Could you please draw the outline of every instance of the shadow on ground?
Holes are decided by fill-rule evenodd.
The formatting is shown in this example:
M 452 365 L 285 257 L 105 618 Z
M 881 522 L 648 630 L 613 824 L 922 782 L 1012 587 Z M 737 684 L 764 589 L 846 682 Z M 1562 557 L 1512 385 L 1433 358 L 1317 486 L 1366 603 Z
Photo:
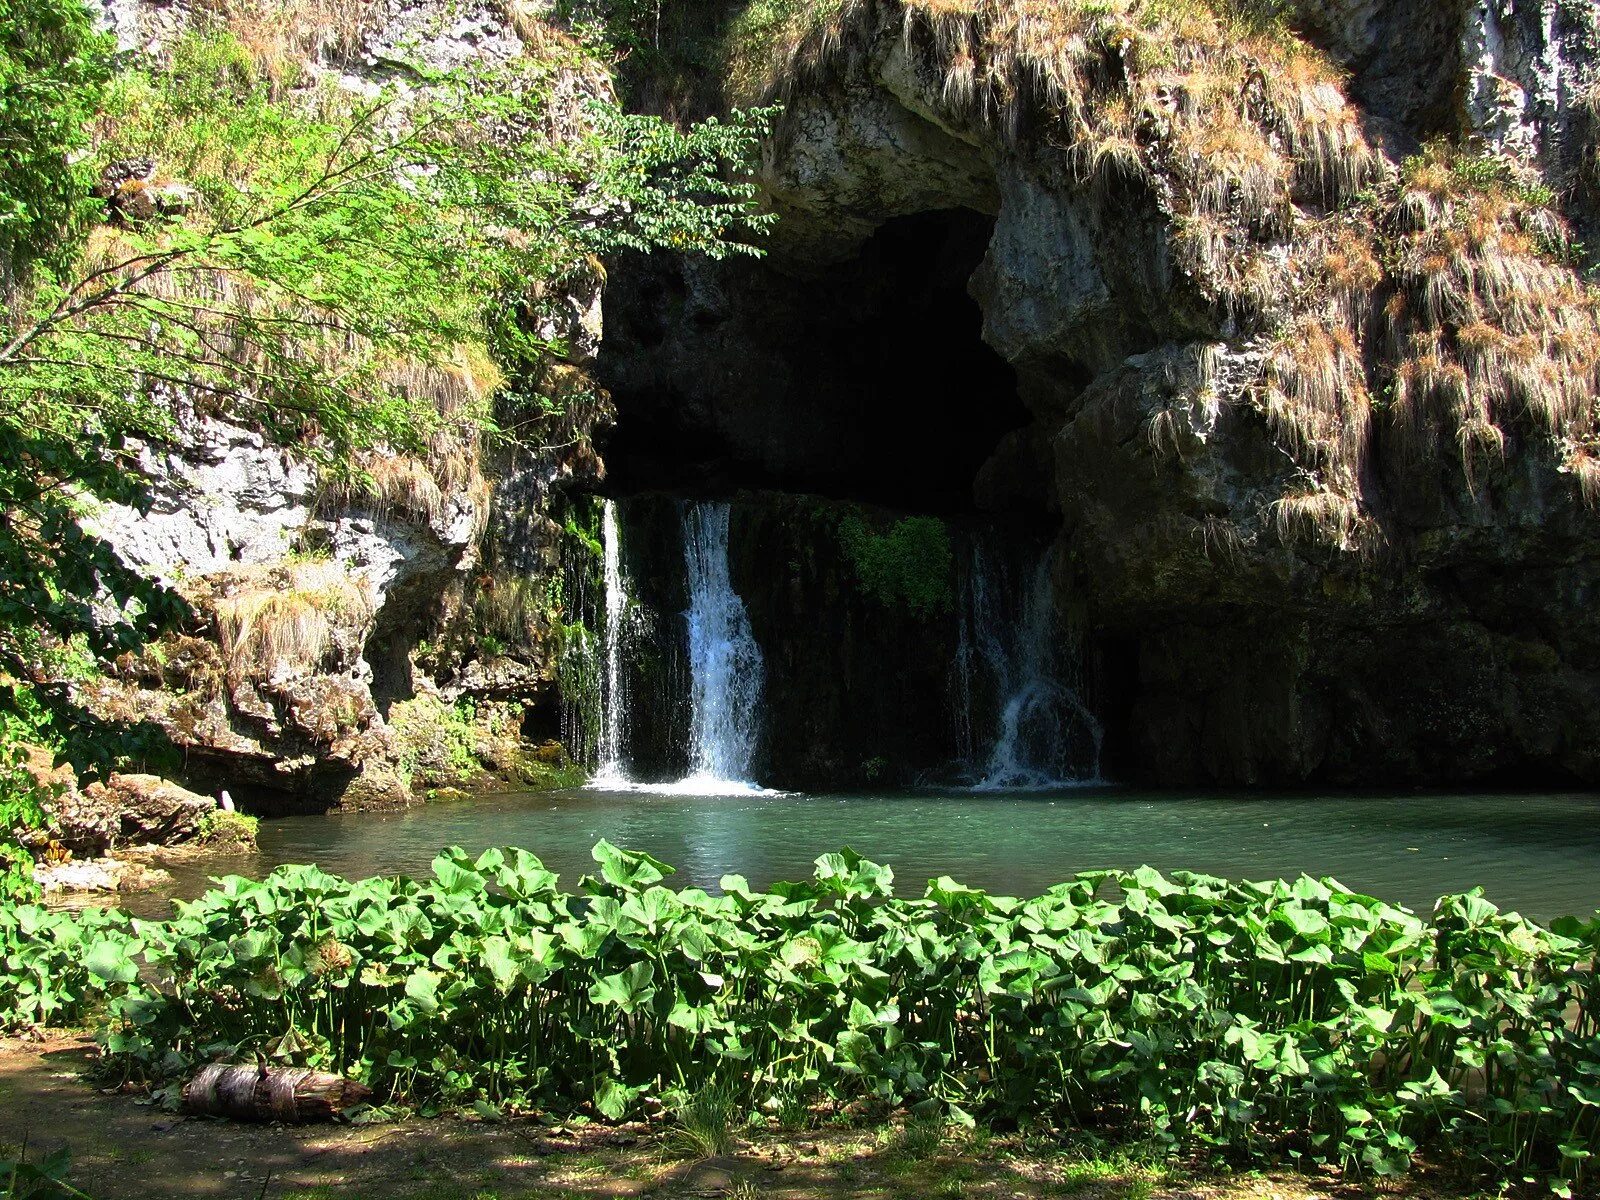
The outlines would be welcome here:
M 1175 1182 L 1129 1161 L 1090 1158 L 1051 1147 L 1024 1147 L 1014 1139 L 947 1137 L 907 1128 L 869 1131 L 838 1129 L 754 1137 L 728 1156 L 691 1162 L 670 1158 L 657 1131 L 641 1126 L 548 1129 L 534 1122 L 489 1123 L 436 1118 L 362 1127 L 247 1125 L 179 1117 L 130 1092 L 97 1090 L 85 1077 L 93 1057 L 88 1039 L 57 1038 L 41 1043 L 0 1040 L 0 1146 L 29 1145 L 31 1158 L 68 1146 L 74 1155 L 72 1182 L 96 1200 L 572 1200 L 591 1197 L 728 1197 L 732 1200 L 923 1200 L 927 1198 L 1035 1198 L 1076 1196 L 1088 1200 L 1306 1200 L 1319 1195 L 1370 1195 L 1310 1176 L 1250 1176 Z

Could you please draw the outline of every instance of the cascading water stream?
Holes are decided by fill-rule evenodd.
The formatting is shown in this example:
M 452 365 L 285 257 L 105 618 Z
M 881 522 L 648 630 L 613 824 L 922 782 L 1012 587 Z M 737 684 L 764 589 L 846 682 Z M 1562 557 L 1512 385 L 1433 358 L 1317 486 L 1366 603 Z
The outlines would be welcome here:
M 684 509 L 684 537 L 690 607 L 688 613 L 691 716 L 690 775 L 677 788 L 704 793 L 751 790 L 750 777 L 760 733 L 764 664 L 744 603 L 732 586 L 728 553 L 730 510 L 727 504 L 695 503 Z
M 962 622 L 957 682 L 967 736 L 977 742 L 977 724 L 972 717 L 975 673 L 985 670 L 997 707 L 990 750 L 976 789 L 987 791 L 1038 789 L 1098 781 L 1103 730 L 1080 697 L 1076 661 L 1066 661 L 1056 629 L 1049 555 L 1040 560 L 1023 589 L 999 562 L 981 547 L 975 550 Z
M 627 700 L 623 668 L 630 604 L 627 580 L 622 567 L 620 526 L 614 501 L 604 501 L 602 524 L 604 576 L 603 676 L 601 694 L 601 728 L 597 771 L 592 781 L 595 786 L 615 786 L 629 783 L 624 762 L 627 731 Z

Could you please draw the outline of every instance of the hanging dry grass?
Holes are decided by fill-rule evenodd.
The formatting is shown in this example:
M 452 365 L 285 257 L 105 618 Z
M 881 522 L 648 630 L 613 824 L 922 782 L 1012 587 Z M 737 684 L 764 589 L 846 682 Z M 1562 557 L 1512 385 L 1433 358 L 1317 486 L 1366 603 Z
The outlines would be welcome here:
M 1243 534 L 1233 522 L 1223 517 L 1208 515 L 1193 526 L 1192 534 L 1208 561 L 1217 567 L 1235 568 L 1243 558 L 1246 543 Z
M 1328 232 L 1329 236 L 1320 245 L 1320 274 L 1348 325 L 1356 329 L 1363 328 L 1371 313 L 1373 299 L 1386 277 L 1373 233 L 1352 223 L 1338 222 Z
M 1158 178 L 1171 186 L 1174 216 L 1191 226 L 1181 245 L 1231 308 L 1249 311 L 1265 293 L 1259 262 L 1235 268 L 1244 233 L 1290 229 L 1296 201 L 1333 205 L 1382 177 L 1385 161 L 1365 140 L 1328 61 L 1278 23 L 1251 18 L 1239 4 L 1216 8 L 1196 0 L 1102 0 L 1094 5 L 1037 0 L 755 0 L 736 23 L 730 41 L 732 91 L 741 102 L 788 101 L 809 80 L 886 51 L 892 36 L 916 59 L 942 72 L 941 98 L 946 124 L 988 127 L 1014 142 L 1033 130 L 1066 149 L 1079 178 L 1099 186 L 1138 185 Z
M 1506 450 L 1506 435 L 1491 422 L 1481 417 L 1473 417 L 1464 422 L 1457 433 L 1457 441 L 1467 484 L 1470 490 L 1476 491 L 1479 472 L 1482 466 L 1504 462 Z
M 341 564 L 329 561 L 290 563 L 261 571 L 233 573 L 222 582 L 223 592 L 214 602 L 218 635 L 233 680 L 265 679 L 319 669 L 333 645 L 336 625 L 364 626 L 373 613 L 373 601 L 365 584 L 351 576 Z
M 275 387 L 291 394 L 304 383 L 296 363 L 314 364 L 313 378 L 339 378 L 343 387 L 379 402 L 389 397 L 405 402 L 411 423 L 429 445 L 429 466 L 447 492 L 469 487 L 476 464 L 478 438 L 492 397 L 505 380 L 483 343 L 457 345 L 450 359 L 433 363 L 414 360 L 383 361 L 375 356 L 371 340 L 345 320 L 292 296 L 265 288 L 245 272 L 201 264 L 156 270 L 140 280 L 120 302 L 124 308 L 148 312 L 153 320 L 171 324 L 187 336 L 173 339 L 172 354 L 211 386 L 191 389 L 196 407 L 204 413 L 227 414 L 245 420 L 264 417 L 249 397 Z M 131 245 L 117 229 L 102 226 L 91 235 L 84 254 L 85 271 L 112 268 L 128 259 Z M 303 432 L 315 438 L 318 431 L 308 426 Z
M 1578 101 L 1579 110 L 1584 120 L 1585 132 L 1579 168 L 1583 181 L 1592 189 L 1600 188 L 1600 79 L 1597 79 Z
M 1563 470 L 1573 475 L 1576 480 L 1584 503 L 1592 507 L 1600 500 L 1600 456 L 1591 445 L 1568 441 L 1564 448 Z
M 805 86 L 903 51 L 927 78 L 942 72 L 933 116 L 946 126 L 1058 151 L 1078 182 L 1097 191 L 1150 189 L 1158 194 L 1176 267 L 1238 327 L 1272 344 L 1254 392 L 1276 440 L 1317 487 L 1274 506 L 1285 540 L 1312 534 L 1347 548 L 1358 544 L 1375 419 L 1387 423 L 1383 443 L 1404 460 L 1451 454 L 1474 492 L 1485 470 L 1503 457 L 1512 427 L 1588 444 L 1600 388 L 1600 331 L 1596 297 L 1569 265 L 1572 244 L 1549 191 L 1520 167 L 1437 146 L 1396 169 L 1364 135 L 1338 70 L 1318 51 L 1250 0 L 1110 0 L 1065 4 L 1050 0 L 753 0 L 730 38 L 732 92 L 742 101 L 790 100 Z M 1145 430 L 1154 451 L 1170 454 L 1178 435 L 1174 413 L 1157 413 Z M 1386 416 L 1375 417 L 1373 396 L 1387 394 Z M 1588 459 L 1571 468 L 1582 483 Z M 1600 125 L 1600 90 L 1590 100 Z
M 1415 455 L 1433 451 L 1439 433 L 1452 431 L 1470 484 L 1477 463 L 1504 453 L 1506 428 L 1519 423 L 1556 438 L 1582 437 L 1594 428 L 1594 403 L 1600 383 L 1600 326 L 1595 295 L 1561 259 L 1567 235 L 1543 188 L 1497 160 L 1474 159 L 1441 145 L 1408 163 L 1388 220 L 1393 295 L 1383 309 L 1381 336 L 1392 357 L 1394 423 Z
M 545 580 L 511 574 L 501 570 L 485 576 L 478 581 L 471 600 L 476 628 L 514 646 L 528 644 L 548 622 L 549 597 Z
M 265 77 L 281 88 L 299 83 L 308 64 L 336 62 L 356 57 L 375 24 L 378 0 L 197 0 L 192 10 L 198 20 L 226 28 Z
M 1285 496 L 1271 504 L 1271 515 L 1279 540 L 1286 545 L 1301 541 L 1332 546 L 1342 550 L 1357 550 L 1365 523 L 1356 500 L 1325 489 L 1304 491 Z
M 1360 349 L 1354 333 L 1343 323 L 1308 315 L 1294 321 L 1268 356 L 1262 372 L 1262 405 L 1277 436 L 1300 462 L 1324 466 L 1348 485 L 1352 484 L 1365 454 L 1371 426 L 1371 406 Z

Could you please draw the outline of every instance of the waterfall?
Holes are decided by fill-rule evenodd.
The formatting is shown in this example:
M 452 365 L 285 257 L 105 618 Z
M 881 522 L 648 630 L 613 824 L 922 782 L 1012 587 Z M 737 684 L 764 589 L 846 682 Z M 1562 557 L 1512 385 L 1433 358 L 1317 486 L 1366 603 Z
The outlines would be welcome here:
M 602 787 L 629 783 L 623 758 L 626 742 L 627 699 L 623 670 L 623 659 L 629 617 L 630 597 L 622 566 L 620 529 L 615 502 L 609 499 L 603 503 L 602 540 L 604 567 L 604 622 L 602 630 L 603 668 L 598 769 L 592 782 Z
M 1056 625 L 1050 554 L 1044 554 L 1025 582 L 985 547 L 976 547 L 970 569 L 957 663 L 958 706 L 975 748 L 978 724 L 970 713 L 980 672 L 996 705 L 991 746 L 977 789 L 982 790 L 1038 789 L 1097 781 L 1103 729 L 1081 699 L 1078 656 L 1069 653 Z
M 730 511 L 727 504 L 696 503 L 685 507 L 684 534 L 690 607 L 688 612 L 691 718 L 690 775 L 679 787 L 697 791 L 746 790 L 760 732 L 764 663 L 743 602 L 732 586 L 728 554 Z

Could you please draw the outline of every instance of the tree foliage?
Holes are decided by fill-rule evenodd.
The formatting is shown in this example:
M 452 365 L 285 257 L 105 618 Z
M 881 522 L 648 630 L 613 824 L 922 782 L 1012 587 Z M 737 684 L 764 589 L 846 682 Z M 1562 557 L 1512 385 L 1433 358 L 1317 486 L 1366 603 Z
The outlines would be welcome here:
M 104 39 L 94 33 L 90 12 L 80 0 L 0 0 L 0 297 L 38 261 L 60 266 L 71 257 L 75 234 L 87 220 L 89 192 L 84 168 L 69 157 L 85 145 L 88 121 L 97 108 L 108 73 Z

